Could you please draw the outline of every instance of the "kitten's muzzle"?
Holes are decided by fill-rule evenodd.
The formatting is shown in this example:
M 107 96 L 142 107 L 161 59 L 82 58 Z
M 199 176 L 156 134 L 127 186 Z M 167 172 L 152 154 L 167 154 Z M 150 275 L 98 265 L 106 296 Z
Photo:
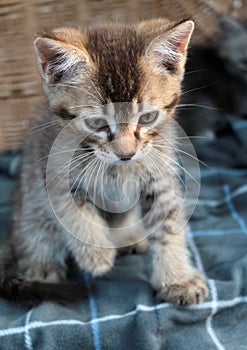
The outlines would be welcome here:
M 133 152 L 125 154 L 121 154 L 121 153 L 119 154 L 115 152 L 115 155 L 122 161 L 128 161 L 132 159 L 132 158 L 136 153 L 137 152 Z
M 136 153 L 137 151 L 137 140 L 135 136 L 133 131 L 129 128 L 125 128 L 118 132 L 115 137 L 111 143 L 111 148 L 115 155 L 122 161 L 128 161 L 132 159 Z
M 137 144 L 135 138 L 119 138 L 112 142 L 112 149 L 115 155 L 122 161 L 128 161 L 132 159 L 136 153 L 137 149 Z

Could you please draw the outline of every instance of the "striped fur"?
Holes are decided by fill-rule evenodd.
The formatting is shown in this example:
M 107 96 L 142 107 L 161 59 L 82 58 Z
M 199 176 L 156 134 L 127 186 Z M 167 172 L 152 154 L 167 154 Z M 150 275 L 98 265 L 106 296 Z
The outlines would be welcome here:
M 144 251 L 148 244 L 142 238 L 149 236 L 154 251 L 152 284 L 159 293 L 162 299 L 181 304 L 197 303 L 203 300 L 207 293 L 206 283 L 190 263 L 182 227 L 183 215 L 178 219 L 179 205 L 179 187 L 171 171 L 174 155 L 171 146 L 175 132 L 172 123 L 174 112 L 180 93 L 187 47 L 193 28 L 193 21 L 187 21 L 177 24 L 160 19 L 129 25 L 108 24 L 87 28 L 83 33 L 73 29 L 61 28 L 41 35 L 35 41 L 38 67 L 43 81 L 48 103 L 41 118 L 37 118 L 35 124 L 36 134 L 30 133 L 25 149 L 19 188 L 19 200 L 16 207 L 12 233 L 9 238 L 17 259 L 16 268 L 18 275 L 30 282 L 28 291 L 31 291 L 32 281 L 43 283 L 58 283 L 66 278 L 67 272 L 66 258 L 71 255 L 82 270 L 90 272 L 93 276 L 102 275 L 112 268 L 118 248 L 135 244 L 135 251 Z M 65 180 L 67 168 L 70 176 L 69 182 Z M 0 287 L 0 295 L 5 282 L 3 277 Z M 43 297 L 49 299 L 49 287 Z M 74 149 L 70 160 L 67 155 Z

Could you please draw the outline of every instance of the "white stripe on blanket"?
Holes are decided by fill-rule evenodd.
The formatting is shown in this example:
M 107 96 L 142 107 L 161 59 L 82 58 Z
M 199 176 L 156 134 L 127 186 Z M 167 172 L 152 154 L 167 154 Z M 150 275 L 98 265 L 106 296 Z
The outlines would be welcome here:
M 94 319 L 85 322 L 71 319 L 72 320 L 61 320 L 46 322 L 38 321 L 34 321 L 25 326 L 9 328 L 0 330 L 0 337 L 8 336 L 18 334 L 24 333 L 27 329 L 30 330 L 53 326 L 64 326 L 62 325 L 71 326 L 79 325 L 82 326 L 86 326 L 90 325 L 95 322 L 106 322 L 123 318 L 135 315 L 139 312 L 151 312 L 168 308 L 176 307 L 172 305 L 167 303 L 163 303 L 156 305 L 152 306 L 148 306 L 140 304 L 132 311 L 123 314 L 109 315 Z M 247 295 L 228 300 L 218 301 L 217 304 L 217 308 L 218 312 L 223 309 L 230 308 L 243 303 L 247 303 Z M 193 310 L 198 310 L 213 309 L 215 306 L 215 301 L 209 301 L 201 304 L 189 306 L 182 309 Z

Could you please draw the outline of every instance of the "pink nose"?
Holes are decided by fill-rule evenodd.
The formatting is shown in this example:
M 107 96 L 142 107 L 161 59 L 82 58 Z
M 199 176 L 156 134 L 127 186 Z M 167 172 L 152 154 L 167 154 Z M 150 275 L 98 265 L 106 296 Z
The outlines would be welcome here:
M 131 159 L 135 154 L 135 152 L 127 153 L 126 154 L 122 153 L 116 153 L 115 151 L 115 153 L 119 158 L 121 161 L 127 161 Z
M 112 142 L 111 141 L 111 146 L 113 151 L 118 158 L 123 161 L 127 161 L 131 159 L 136 153 L 137 149 L 137 141 L 133 131 L 126 127 L 119 130 Z

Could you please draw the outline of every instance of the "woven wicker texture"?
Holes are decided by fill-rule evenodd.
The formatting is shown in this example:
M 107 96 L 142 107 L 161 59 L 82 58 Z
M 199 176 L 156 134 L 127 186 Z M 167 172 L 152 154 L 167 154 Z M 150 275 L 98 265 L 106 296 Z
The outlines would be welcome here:
M 36 68 L 33 50 L 33 38 L 35 33 L 42 28 L 53 28 L 59 26 L 66 26 L 81 27 L 87 23 L 93 21 L 113 20 L 122 21 L 148 18 L 161 16 L 176 20 L 183 18 L 193 17 L 198 27 L 193 37 L 194 42 L 199 42 L 203 44 L 213 44 L 216 32 L 216 25 L 217 17 L 221 14 L 227 14 L 237 18 L 247 18 L 247 0 L 150 0 L 128 0 L 117 2 L 110 0 L 93 1 L 71 0 L 47 0 L 43 1 L 33 0 L 13 1 L 0 0 L 0 110 L 0 150 L 18 147 L 22 144 L 30 119 L 37 112 L 42 93 L 41 85 Z

